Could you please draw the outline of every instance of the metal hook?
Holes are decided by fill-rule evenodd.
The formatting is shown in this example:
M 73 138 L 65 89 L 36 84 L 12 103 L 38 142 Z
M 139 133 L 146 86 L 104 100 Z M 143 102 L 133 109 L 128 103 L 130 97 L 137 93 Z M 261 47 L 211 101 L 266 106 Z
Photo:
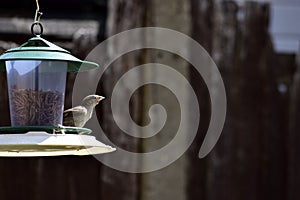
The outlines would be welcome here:
M 38 0 L 36 0 L 36 3 L 37 7 L 34 19 L 34 21 L 31 27 L 31 33 L 36 36 L 41 36 L 43 32 L 43 27 L 41 23 L 40 24 L 40 19 L 43 13 L 39 11 L 40 7 L 39 6 Z M 40 27 L 39 28 L 39 30 L 37 33 L 34 28 L 36 26 Z
M 43 33 L 43 27 L 41 23 L 39 22 L 34 22 L 31 27 L 31 31 L 32 35 L 34 35 L 40 37 Z M 39 30 L 37 30 L 36 31 L 35 26 L 38 26 Z

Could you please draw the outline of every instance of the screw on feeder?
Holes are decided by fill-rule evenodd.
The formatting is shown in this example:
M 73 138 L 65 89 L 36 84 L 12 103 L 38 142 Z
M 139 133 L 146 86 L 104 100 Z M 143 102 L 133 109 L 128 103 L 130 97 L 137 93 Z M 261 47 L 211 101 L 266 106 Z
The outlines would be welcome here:
M 40 9 L 38 0 L 36 0 L 36 4 L 37 8 L 35 14 L 34 21 L 31 27 L 31 31 L 32 35 L 36 36 L 38 37 L 42 35 L 43 31 L 43 27 L 41 23 L 40 24 L 40 19 L 43 14 L 44 13 L 40 12 Z M 39 31 L 37 33 L 35 30 L 35 26 L 38 26 L 39 27 Z

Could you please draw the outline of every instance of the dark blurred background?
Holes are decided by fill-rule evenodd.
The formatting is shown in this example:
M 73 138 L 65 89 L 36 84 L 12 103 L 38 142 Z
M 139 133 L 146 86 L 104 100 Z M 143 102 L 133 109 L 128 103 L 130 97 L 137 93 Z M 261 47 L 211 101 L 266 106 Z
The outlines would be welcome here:
M 300 14 L 300 4 L 295 0 L 266 2 L 262 1 L 194 0 L 147 0 L 143 1 L 135 0 L 40 0 L 40 6 L 43 13 L 42 22 L 45 28 L 44 38 L 69 50 L 77 57 L 84 59 L 92 48 L 108 37 L 123 31 L 138 27 L 152 26 L 165 27 L 185 33 L 200 43 L 210 54 L 218 66 L 223 78 L 227 95 L 227 116 L 223 132 L 217 144 L 211 153 L 203 159 L 198 159 L 198 152 L 209 124 L 210 106 L 208 91 L 201 77 L 187 62 L 169 53 L 156 50 L 138 51 L 130 53 L 117 60 L 99 83 L 99 93 L 109 97 L 117 79 L 130 68 L 150 61 L 172 65 L 185 66 L 184 70 L 200 100 L 201 118 L 198 134 L 192 145 L 182 157 L 166 168 L 153 172 L 142 174 L 132 174 L 117 171 L 103 165 L 92 156 L 80 157 L 27 158 L 0 158 L 0 199 L 29 199 L 112 200 L 194 200 L 198 199 L 219 200 L 300 199 L 300 174 L 298 168 L 300 164 L 300 122 L 300 87 L 298 55 L 300 33 L 299 29 Z M 36 8 L 34 0 L 12 0 L 0 2 L 0 49 L 1 53 L 10 48 L 18 46 L 31 37 L 30 28 Z M 113 121 L 108 100 L 97 108 L 97 115 L 105 132 L 118 146 L 134 152 L 147 151 L 167 142 L 174 136 L 162 137 L 162 132 L 152 140 L 145 140 L 128 137 L 117 128 Z M 147 113 L 145 107 L 157 99 L 145 99 L 149 90 L 148 86 L 137 91 L 131 100 L 131 114 L 137 123 L 144 124 Z M 10 126 L 6 79 L 5 73 L 1 72 L 0 126 Z M 72 106 L 72 87 L 76 74 L 68 74 L 65 108 Z

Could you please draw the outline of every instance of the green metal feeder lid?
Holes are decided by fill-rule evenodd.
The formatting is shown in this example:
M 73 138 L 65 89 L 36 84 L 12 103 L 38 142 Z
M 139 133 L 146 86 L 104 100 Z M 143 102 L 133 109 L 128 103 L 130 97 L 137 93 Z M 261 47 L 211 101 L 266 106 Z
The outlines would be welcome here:
M 98 64 L 93 62 L 83 61 L 73 56 L 72 56 L 70 52 L 44 39 L 38 36 L 30 39 L 25 43 L 19 47 L 8 50 L 0 56 L 0 71 L 6 71 L 5 61 L 16 60 L 37 60 L 60 61 L 64 61 L 68 62 L 68 72 L 73 72 L 84 71 L 92 69 L 99 67 Z

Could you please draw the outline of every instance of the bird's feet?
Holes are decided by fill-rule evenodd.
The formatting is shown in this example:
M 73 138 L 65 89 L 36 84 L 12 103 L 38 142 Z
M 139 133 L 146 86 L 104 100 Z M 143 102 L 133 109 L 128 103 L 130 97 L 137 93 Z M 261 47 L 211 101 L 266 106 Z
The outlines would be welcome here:
M 53 134 L 61 133 L 61 134 L 65 135 L 65 127 L 63 125 L 59 124 L 56 126 L 59 128 L 53 129 Z

